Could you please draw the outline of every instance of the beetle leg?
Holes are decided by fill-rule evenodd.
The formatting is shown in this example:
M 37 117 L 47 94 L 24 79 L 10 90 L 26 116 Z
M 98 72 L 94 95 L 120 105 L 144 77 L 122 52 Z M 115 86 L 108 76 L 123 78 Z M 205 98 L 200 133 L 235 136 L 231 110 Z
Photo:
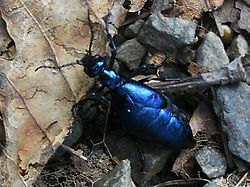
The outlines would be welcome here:
M 134 140 L 139 152 L 141 160 L 142 167 L 141 168 L 141 172 L 145 172 L 145 157 L 143 152 L 136 140 Z
M 141 168 L 141 172 L 145 172 L 146 165 L 145 162 L 145 157 L 143 152 L 140 146 L 135 137 L 132 137 L 128 132 L 126 127 L 122 124 L 121 126 L 123 131 L 125 132 L 126 136 L 128 136 L 135 144 L 138 150 L 141 160 L 142 167 Z
M 162 66 L 162 64 L 156 65 L 149 64 L 147 65 L 143 65 L 141 66 L 130 75 L 129 75 L 128 79 L 130 79 L 138 74 L 143 70 L 156 69 Z
M 182 77 L 180 78 L 165 78 L 162 80 L 167 81 L 191 81 L 200 80 L 196 77 Z
M 80 107 L 86 105 L 87 101 L 87 100 L 91 100 L 94 104 L 95 102 L 95 100 L 94 99 L 89 97 L 89 98 L 82 100 L 81 100 L 73 105 L 71 109 L 71 113 L 73 117 L 73 121 L 70 127 L 69 128 L 69 129 L 73 129 L 75 126 L 80 124 L 83 120 L 81 116 Z M 90 108 L 91 108 L 93 104 L 91 104 L 87 107 Z
M 80 124 L 79 123 L 81 120 L 82 119 L 78 116 L 80 116 L 78 111 L 79 107 L 86 105 L 86 101 L 89 100 L 93 101 L 93 103 L 88 107 L 90 108 L 94 106 L 96 106 L 100 103 L 101 97 L 98 93 L 101 93 L 102 91 L 105 88 L 102 84 L 102 86 L 98 88 L 94 91 L 89 94 L 87 94 L 87 96 L 82 100 L 81 100 L 73 105 L 71 109 L 71 112 L 74 120 L 72 124 L 69 128 L 72 129 L 74 128 L 76 124 Z M 104 95 L 106 93 L 105 91 Z

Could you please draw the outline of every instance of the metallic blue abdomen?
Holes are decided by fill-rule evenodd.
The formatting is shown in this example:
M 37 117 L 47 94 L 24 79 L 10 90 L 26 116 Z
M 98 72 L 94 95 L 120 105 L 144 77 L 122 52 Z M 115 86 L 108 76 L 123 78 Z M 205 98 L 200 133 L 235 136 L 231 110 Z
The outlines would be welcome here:
M 191 147 L 195 144 L 187 119 L 183 113 L 166 97 L 160 94 L 148 87 L 135 81 L 130 80 L 123 85 L 112 91 L 112 104 L 118 109 L 115 111 L 119 112 L 121 118 L 129 134 L 152 143 L 152 144 L 167 148 L 172 148 L 180 149 L 184 148 Z

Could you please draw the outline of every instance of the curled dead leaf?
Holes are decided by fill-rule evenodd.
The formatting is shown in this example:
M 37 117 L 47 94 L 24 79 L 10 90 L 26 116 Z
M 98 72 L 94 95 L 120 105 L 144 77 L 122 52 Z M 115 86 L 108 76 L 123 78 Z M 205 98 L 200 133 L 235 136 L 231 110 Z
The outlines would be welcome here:
M 215 114 L 213 113 L 211 108 L 209 108 L 209 107 L 205 101 L 201 101 L 200 103 L 194 112 L 191 118 L 189 123 L 192 130 L 193 136 L 196 136 L 198 132 L 200 132 L 208 134 L 210 136 L 216 135 L 218 134 L 218 130 L 216 125 Z

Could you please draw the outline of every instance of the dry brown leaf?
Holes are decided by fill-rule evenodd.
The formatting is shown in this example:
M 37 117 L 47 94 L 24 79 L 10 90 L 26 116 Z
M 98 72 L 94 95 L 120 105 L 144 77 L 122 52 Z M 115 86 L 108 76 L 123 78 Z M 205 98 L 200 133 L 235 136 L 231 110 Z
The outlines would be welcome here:
M 121 3 L 115 2 L 112 8 L 111 13 L 110 21 L 112 24 L 110 25 L 116 28 L 118 28 L 124 23 L 126 16 L 128 10 L 123 7 Z M 111 31 L 111 34 L 118 34 L 116 33 L 112 33 Z M 111 29 L 113 28 L 111 27 L 110 27 Z
M 205 67 L 201 67 L 197 64 L 194 62 L 190 61 L 190 63 L 188 67 L 188 71 L 192 76 L 196 76 L 202 73 L 209 73 L 210 71 L 209 69 Z
M 213 9 L 217 9 L 221 7 L 223 5 L 224 1 L 225 0 L 210 0 L 208 1 L 210 5 Z
M 194 112 L 192 117 L 191 118 L 189 123 L 192 130 L 193 136 L 197 136 L 195 135 L 199 132 L 205 132 L 209 134 L 211 136 L 217 134 L 218 134 L 218 130 L 216 126 L 215 114 L 213 113 L 211 108 L 209 108 L 206 102 L 202 101 L 201 101 L 198 106 Z
M 164 53 L 156 51 L 151 50 L 148 52 L 148 56 L 147 59 L 149 64 L 158 65 L 162 63 L 166 58 L 166 55 Z
M 135 12 L 140 11 L 143 7 L 147 0 L 131 0 L 131 3 L 129 12 Z
M 173 166 L 171 171 L 175 173 L 183 178 L 187 179 L 191 177 L 190 175 L 192 175 L 194 168 L 194 160 L 195 154 L 197 150 L 197 148 L 194 148 L 190 149 L 186 149 L 181 151 L 179 155 L 176 159 Z
M 5 58 L 3 59 L 7 59 L 9 60 L 14 58 L 14 53 L 15 55 L 16 50 L 14 45 L 10 45 L 14 42 L 13 41 L 10 37 L 7 32 L 6 27 L 4 20 L 0 17 L 0 57 Z
M 174 17 L 178 17 L 184 19 L 199 19 L 201 16 L 203 12 L 211 11 L 216 9 L 223 5 L 224 0 L 179 0 L 175 5 L 173 10 L 171 11 L 169 15 Z
M 0 58 L 0 105 L 3 118 L 6 137 L 6 145 L 0 158 L 0 173 L 4 178 L 4 185 L 9 186 L 29 186 L 35 181 L 37 176 L 44 166 L 50 157 L 61 144 L 69 131 L 68 129 L 71 123 L 72 118 L 70 110 L 73 104 L 86 94 L 86 90 L 90 87 L 93 81 L 84 74 L 83 67 L 78 66 L 62 69 L 61 71 L 48 69 L 41 69 L 35 73 L 36 68 L 42 65 L 49 65 L 54 66 L 72 62 L 84 56 L 89 45 L 90 37 L 90 33 L 87 18 L 87 7 L 85 1 L 46 1 L 0 0 L 0 7 L 2 15 L 7 25 L 7 31 L 15 43 L 16 47 L 16 53 L 14 59 L 10 61 Z M 103 26 L 98 22 L 94 24 L 95 38 L 93 52 L 105 56 L 107 39 Z M 110 9 L 112 2 L 102 1 L 101 6 L 99 1 L 91 1 L 91 19 L 98 18 L 97 20 L 102 20 L 107 14 L 107 10 Z

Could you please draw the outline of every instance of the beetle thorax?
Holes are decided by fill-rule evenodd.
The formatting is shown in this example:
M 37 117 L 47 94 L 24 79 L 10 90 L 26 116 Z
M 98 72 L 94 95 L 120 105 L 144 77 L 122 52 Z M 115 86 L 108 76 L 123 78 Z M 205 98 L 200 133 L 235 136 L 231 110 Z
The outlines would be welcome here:
M 110 89 L 112 89 L 112 90 L 117 88 L 121 86 L 122 85 L 124 81 L 119 75 L 114 72 L 116 71 L 110 70 L 104 70 L 100 75 L 100 82 L 105 86 Z

